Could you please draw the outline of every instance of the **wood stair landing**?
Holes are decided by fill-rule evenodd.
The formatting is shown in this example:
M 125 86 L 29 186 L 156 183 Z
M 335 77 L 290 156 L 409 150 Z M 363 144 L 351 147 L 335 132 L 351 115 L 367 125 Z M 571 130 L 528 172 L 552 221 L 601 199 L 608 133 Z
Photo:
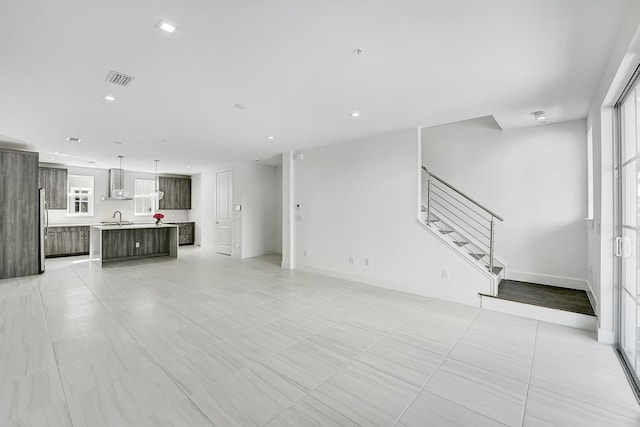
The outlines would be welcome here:
M 550 308 L 595 316 L 587 295 L 585 291 L 531 283 L 509 280 L 503 280 L 499 285 L 497 298 L 520 302 Z
M 510 280 L 502 280 L 498 288 L 498 295 L 494 296 L 481 294 L 483 308 L 514 314 L 554 323 L 590 330 L 594 330 L 597 326 L 597 319 L 587 295 L 585 291 Z

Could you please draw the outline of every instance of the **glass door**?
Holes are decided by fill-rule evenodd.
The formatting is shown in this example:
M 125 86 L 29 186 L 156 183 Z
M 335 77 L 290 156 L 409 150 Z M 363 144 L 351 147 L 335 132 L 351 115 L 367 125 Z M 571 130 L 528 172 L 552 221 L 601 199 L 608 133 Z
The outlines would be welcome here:
M 640 142 L 640 108 L 638 104 L 640 100 L 640 90 L 637 82 L 630 91 L 622 98 L 617 107 L 619 130 L 618 146 L 619 200 L 619 229 L 616 240 L 616 255 L 620 259 L 619 284 L 619 302 L 618 306 L 619 320 L 618 340 L 617 345 L 637 385 L 640 374 L 639 333 L 640 308 L 638 290 L 638 268 L 640 264 L 637 257 L 640 253 L 638 246 L 639 241 L 638 236 L 640 208 L 638 204 L 640 200 L 640 164 L 638 147 Z

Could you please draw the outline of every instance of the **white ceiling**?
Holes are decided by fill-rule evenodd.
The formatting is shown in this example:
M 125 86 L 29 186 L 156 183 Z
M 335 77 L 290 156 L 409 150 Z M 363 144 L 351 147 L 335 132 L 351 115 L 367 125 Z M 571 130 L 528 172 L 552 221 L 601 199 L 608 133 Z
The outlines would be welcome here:
M 503 128 L 535 125 L 530 113 L 546 109 L 551 123 L 584 117 L 628 4 L 628 0 L 253 0 L 96 0 L 8 0 L 0 2 L 0 140 L 40 151 L 42 160 L 82 166 L 114 167 L 121 153 L 129 170 L 154 171 L 153 159 L 159 159 L 161 172 L 195 173 L 208 165 L 256 159 L 267 161 L 282 151 L 334 143 L 413 126 L 428 126 L 493 114 Z M 111 69 L 136 77 L 127 89 L 104 82 Z M 171 36 L 154 27 L 161 17 L 179 27 Z M 82 137 L 81 143 L 66 142 L 66 136 Z M 112 104 L 103 100 L 107 93 L 118 98 Z M 356 120 L 347 114 L 355 109 L 362 113 Z M 358 47 L 365 51 L 359 56 L 352 53 Z M 244 111 L 233 107 L 238 103 L 246 105 Z M 56 151 L 73 157 L 48 154 Z

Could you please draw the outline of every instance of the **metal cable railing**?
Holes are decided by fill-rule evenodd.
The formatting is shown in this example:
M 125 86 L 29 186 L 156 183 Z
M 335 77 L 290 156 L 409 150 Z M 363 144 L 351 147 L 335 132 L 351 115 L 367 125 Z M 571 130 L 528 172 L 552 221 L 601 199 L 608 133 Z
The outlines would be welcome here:
M 457 228 L 481 250 L 489 256 L 489 272 L 494 273 L 495 220 L 503 221 L 503 218 L 480 204 L 459 190 L 428 170 L 425 166 L 422 166 L 423 178 L 423 202 L 427 225 L 431 225 L 433 212 L 437 212 L 441 219 L 451 226 Z

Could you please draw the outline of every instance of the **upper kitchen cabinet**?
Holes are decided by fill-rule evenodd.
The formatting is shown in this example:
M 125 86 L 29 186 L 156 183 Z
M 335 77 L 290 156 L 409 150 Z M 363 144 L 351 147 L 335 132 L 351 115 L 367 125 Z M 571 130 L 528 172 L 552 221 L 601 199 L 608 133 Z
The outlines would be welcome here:
M 159 210 L 185 209 L 191 209 L 191 177 L 173 177 L 159 176 L 159 189 L 164 192 L 164 197 L 159 202 Z
M 67 169 L 58 168 L 40 167 L 39 170 L 39 186 L 45 189 L 45 196 L 48 209 L 67 209 Z

